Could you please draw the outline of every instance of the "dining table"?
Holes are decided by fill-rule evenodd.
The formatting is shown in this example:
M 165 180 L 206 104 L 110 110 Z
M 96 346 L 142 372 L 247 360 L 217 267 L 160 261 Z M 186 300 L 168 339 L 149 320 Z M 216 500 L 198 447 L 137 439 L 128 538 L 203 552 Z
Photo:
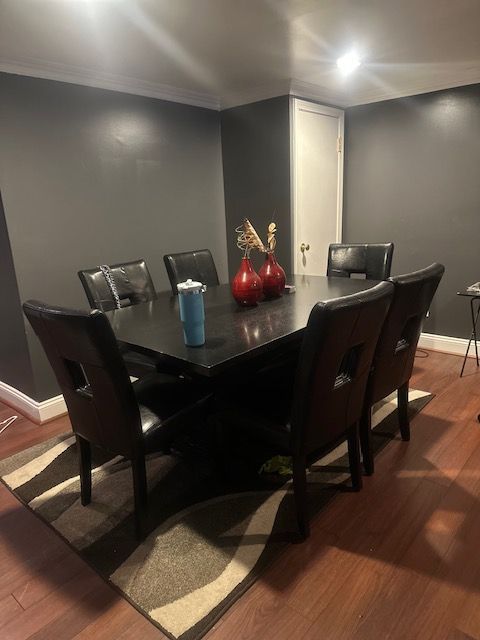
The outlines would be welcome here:
M 295 286 L 295 291 L 274 299 L 262 301 L 253 307 L 240 307 L 233 298 L 230 285 L 222 284 L 208 288 L 204 294 L 206 343 L 198 348 L 185 346 L 178 306 L 178 296 L 174 296 L 170 291 L 158 293 L 157 298 L 151 301 L 106 312 L 119 345 L 145 355 L 188 376 L 211 380 L 243 368 L 260 366 L 269 359 L 301 341 L 311 311 L 316 303 L 365 291 L 376 285 L 379 281 L 356 278 L 331 277 L 308 275 L 287 275 L 287 284 Z

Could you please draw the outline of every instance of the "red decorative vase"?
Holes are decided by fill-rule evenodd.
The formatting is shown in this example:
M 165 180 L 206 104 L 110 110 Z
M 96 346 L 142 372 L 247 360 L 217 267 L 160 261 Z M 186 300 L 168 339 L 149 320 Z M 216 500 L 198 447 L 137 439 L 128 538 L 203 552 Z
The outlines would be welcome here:
M 277 263 L 274 252 L 268 251 L 266 255 L 264 263 L 259 271 L 259 275 L 262 281 L 264 295 L 268 299 L 279 297 L 283 294 L 285 286 L 285 273 L 282 267 Z
M 243 256 L 240 267 L 232 282 L 232 292 L 233 296 L 239 305 L 246 306 L 255 306 L 262 297 L 262 282 L 259 276 L 253 268 L 249 258 Z

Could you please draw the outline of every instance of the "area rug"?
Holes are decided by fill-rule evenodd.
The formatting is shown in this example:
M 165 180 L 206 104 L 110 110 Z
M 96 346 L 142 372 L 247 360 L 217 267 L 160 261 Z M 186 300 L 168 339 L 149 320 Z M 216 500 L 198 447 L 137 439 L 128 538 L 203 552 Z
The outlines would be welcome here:
M 80 505 L 75 441 L 70 432 L 51 439 L 0 462 L 0 476 L 5 485 L 26 505 L 51 526 L 101 575 L 168 636 L 177 640 L 198 640 L 256 579 L 261 572 L 292 539 L 295 529 L 291 489 L 291 482 L 270 483 L 259 477 L 257 471 L 264 457 L 276 452 L 243 450 L 237 444 L 227 463 L 231 471 L 228 482 L 219 482 L 204 434 L 194 431 L 180 441 L 172 454 L 150 456 L 147 463 L 150 507 L 150 534 L 141 545 L 134 538 L 132 485 L 130 464 L 119 457 L 110 459 L 97 452 L 94 459 L 92 503 L 86 507 Z M 308 476 L 311 513 L 319 512 L 340 490 L 345 490 L 349 479 L 346 446 L 342 445 L 317 464 Z M 392 395 L 374 407 L 372 423 L 374 427 L 374 446 L 377 451 L 395 437 L 398 430 L 396 396 Z M 410 390 L 409 409 L 413 418 L 433 397 L 425 392 Z

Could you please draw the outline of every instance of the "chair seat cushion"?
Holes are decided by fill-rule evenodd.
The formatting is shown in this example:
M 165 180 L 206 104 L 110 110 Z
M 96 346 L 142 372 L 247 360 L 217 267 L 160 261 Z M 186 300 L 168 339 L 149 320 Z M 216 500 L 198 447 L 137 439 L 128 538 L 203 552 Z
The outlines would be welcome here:
M 169 441 L 178 434 L 178 429 L 190 425 L 195 420 L 200 419 L 203 415 L 211 395 L 207 390 L 183 379 L 174 379 L 170 376 L 161 374 L 154 374 L 140 379 L 133 383 L 133 386 L 139 406 L 143 433 L 146 440 L 147 449 L 154 447 L 160 440 Z

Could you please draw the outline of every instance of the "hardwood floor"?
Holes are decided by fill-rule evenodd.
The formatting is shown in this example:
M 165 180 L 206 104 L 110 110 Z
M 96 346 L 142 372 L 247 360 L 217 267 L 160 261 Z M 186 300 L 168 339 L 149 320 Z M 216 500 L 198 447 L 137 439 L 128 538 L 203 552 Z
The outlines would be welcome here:
M 361 494 L 342 493 L 312 522 L 312 535 L 306 543 L 289 546 L 263 576 L 225 615 L 206 637 L 210 640 L 352 640 L 431 640 L 480 640 L 480 426 L 476 419 L 480 409 L 480 375 L 471 359 L 467 365 L 468 376 L 459 379 L 460 357 L 430 352 L 427 358 L 418 357 L 411 386 L 437 395 L 413 422 L 411 443 L 395 440 L 377 456 L 375 476 L 365 478 Z M 45 525 L 18 502 L 2 484 L 0 491 L 0 634 L 1 640 L 49 639 L 146 640 L 166 637 L 103 581 Z M 0 436 L 0 457 L 4 457 L 69 428 L 66 416 L 41 427 L 21 418 Z M 0 421 L 12 414 L 12 410 L 0 404 Z

